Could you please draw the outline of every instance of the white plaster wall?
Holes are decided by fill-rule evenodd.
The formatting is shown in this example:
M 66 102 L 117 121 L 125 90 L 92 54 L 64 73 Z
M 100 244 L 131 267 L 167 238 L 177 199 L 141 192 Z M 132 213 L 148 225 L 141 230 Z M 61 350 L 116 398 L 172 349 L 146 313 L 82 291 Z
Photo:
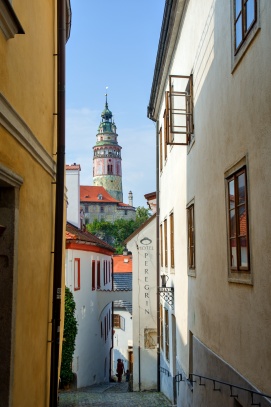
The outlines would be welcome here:
M 132 315 L 128 311 L 123 308 L 114 307 L 114 314 L 118 314 L 124 318 L 125 322 L 125 329 L 123 330 L 120 328 L 114 328 L 113 340 L 113 344 L 114 348 L 113 350 L 112 371 L 113 376 L 116 374 L 117 360 L 119 358 L 123 360 L 125 371 L 129 368 L 129 356 L 128 347 L 133 345 L 133 322 Z M 132 348 L 129 349 L 132 350 Z
M 144 341 L 144 330 L 153 328 L 156 329 L 157 308 L 156 303 L 157 300 L 156 277 L 156 220 L 154 217 L 149 224 L 136 235 L 131 238 L 127 245 L 128 250 L 132 251 L 133 257 L 133 344 L 134 356 L 133 379 L 133 391 L 157 389 L 157 349 L 146 349 Z M 152 242 L 145 243 L 140 241 L 145 238 L 149 238 Z
M 67 221 L 71 223 L 80 229 L 80 170 L 66 170 L 66 184 L 68 201 L 67 210 Z
M 73 358 L 73 370 L 77 377 L 77 387 L 79 388 L 97 383 L 109 381 L 110 361 L 110 349 L 112 342 L 112 326 L 105 341 L 104 332 L 101 338 L 101 320 L 104 328 L 104 315 L 111 315 L 111 303 L 106 306 L 100 316 L 98 312 L 97 301 L 98 292 L 92 290 L 92 279 L 91 268 L 92 260 L 100 260 L 101 268 L 101 288 L 111 289 L 111 282 L 103 287 L 103 260 L 111 260 L 110 256 L 97 253 L 80 250 L 66 250 L 66 285 L 72 290 L 76 304 L 76 316 L 78 323 L 78 333 L 76 339 L 76 346 Z M 74 258 L 80 258 L 80 278 L 81 276 L 80 290 L 74 290 Z

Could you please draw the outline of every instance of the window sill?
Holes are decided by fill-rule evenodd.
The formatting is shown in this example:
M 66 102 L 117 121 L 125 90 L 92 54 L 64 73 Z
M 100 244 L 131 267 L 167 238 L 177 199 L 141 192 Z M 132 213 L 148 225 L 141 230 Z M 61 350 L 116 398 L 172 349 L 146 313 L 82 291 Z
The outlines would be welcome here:
M 196 277 L 196 269 L 188 269 L 188 274 L 187 272 L 188 276 L 192 277 Z
M 229 269 L 228 280 L 229 282 L 234 283 L 250 285 L 253 285 L 253 281 L 251 272 L 245 272 L 247 273 L 241 272 L 233 272 L 230 270 Z
M 188 146 L 187 150 L 187 154 L 189 154 L 195 143 L 195 134 L 191 134 L 191 140 Z

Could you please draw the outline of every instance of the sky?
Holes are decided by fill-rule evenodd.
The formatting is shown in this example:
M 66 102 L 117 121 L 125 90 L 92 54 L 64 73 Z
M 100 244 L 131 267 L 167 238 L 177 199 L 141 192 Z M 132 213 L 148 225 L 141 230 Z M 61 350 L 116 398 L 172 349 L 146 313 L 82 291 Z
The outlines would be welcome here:
M 133 191 L 133 206 L 147 206 L 144 194 L 156 191 L 155 134 L 155 123 L 147 118 L 147 108 L 149 101 L 164 9 L 165 0 L 71 0 L 72 14 L 71 35 L 66 47 L 66 164 L 76 163 L 81 165 L 80 185 L 92 185 L 93 153 L 97 132 L 105 102 L 105 93 L 108 93 L 108 104 L 117 127 L 118 142 L 122 149 L 122 167 L 123 201 L 128 204 L 128 191 Z

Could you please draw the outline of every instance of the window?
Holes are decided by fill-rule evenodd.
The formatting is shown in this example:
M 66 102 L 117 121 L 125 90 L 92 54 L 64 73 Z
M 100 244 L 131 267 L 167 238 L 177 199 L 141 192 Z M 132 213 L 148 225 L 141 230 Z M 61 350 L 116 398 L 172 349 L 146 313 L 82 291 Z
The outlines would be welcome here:
M 234 0 L 234 45 L 235 53 L 237 53 L 239 49 L 242 45 L 247 37 L 254 24 L 256 23 L 257 17 L 257 0 Z
M 111 282 L 111 263 L 112 262 L 108 261 L 108 274 L 109 274 L 108 278 L 109 276 L 108 281 Z
M 161 223 L 160 228 L 160 257 L 161 267 L 163 267 L 163 226 Z
M 171 261 L 171 268 L 174 268 L 174 216 L 172 212 L 170 215 L 170 243 Z
M 168 92 L 166 92 L 165 95 L 166 105 L 166 109 L 165 109 L 163 118 L 164 120 L 164 159 L 166 162 L 167 156 L 167 143 L 169 131 L 169 121 L 168 98 Z
M 168 255 L 167 238 L 167 219 L 165 219 L 164 222 L 164 241 L 165 257 L 165 267 L 169 266 L 168 265 Z
M 230 273 L 249 272 L 250 268 L 249 240 L 248 229 L 248 220 L 247 197 L 247 181 L 246 166 L 240 169 L 227 178 L 227 188 L 228 210 L 228 235 L 229 257 Z
M 193 76 L 173 75 L 169 75 L 169 91 L 165 93 L 165 99 L 166 111 L 164 115 L 166 128 L 165 133 L 166 139 L 166 143 L 170 145 L 189 145 L 192 140 L 192 136 L 194 132 L 193 117 Z
M 231 0 L 232 2 L 231 12 L 232 26 L 232 70 L 233 71 L 243 57 L 245 53 L 254 39 L 256 35 L 260 29 L 260 4 L 259 0 Z
M 113 174 L 113 166 L 114 165 L 110 164 L 107 166 L 108 170 L 108 174 Z
M 97 261 L 97 289 L 100 289 L 101 287 L 101 274 L 100 265 L 100 261 Z
M 106 342 L 107 336 L 107 323 L 106 316 L 104 316 L 104 329 L 105 333 L 104 338 Z
M 125 320 L 121 315 L 117 314 L 113 314 L 113 322 L 114 326 L 112 327 L 120 329 L 125 330 Z
M 92 260 L 92 291 L 95 290 L 96 286 L 96 277 L 95 279 L 96 273 L 95 260 Z
M 165 355 L 168 362 L 169 360 L 169 318 L 168 311 L 169 310 L 165 309 Z
M 104 207 L 102 206 L 100 206 L 100 212 L 103 213 L 104 213 Z
M 74 261 L 74 290 L 80 290 L 80 258 L 75 258 Z
M 194 203 L 187 208 L 187 219 L 188 239 L 188 265 L 189 269 L 195 269 L 195 232 L 194 211 Z

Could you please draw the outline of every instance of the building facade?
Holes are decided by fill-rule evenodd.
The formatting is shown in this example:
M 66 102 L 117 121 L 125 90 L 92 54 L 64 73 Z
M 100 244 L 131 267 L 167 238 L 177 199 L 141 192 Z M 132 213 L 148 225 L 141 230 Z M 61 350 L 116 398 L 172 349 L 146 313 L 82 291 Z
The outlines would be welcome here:
M 132 199 L 130 199 L 131 204 L 127 204 L 118 201 L 110 195 L 106 189 L 100 186 L 80 186 L 80 200 L 81 210 L 83 211 L 84 217 L 86 223 L 91 223 L 95 220 L 104 220 L 109 222 L 113 222 L 119 219 L 131 220 L 135 220 L 136 215 L 136 211 L 132 204 Z
M 133 391 L 157 390 L 157 294 L 156 253 L 156 215 L 152 215 L 142 226 L 126 239 L 127 248 L 133 254 L 133 289 L 132 293 L 133 303 L 133 353 L 134 357 L 133 368 Z
M 72 369 L 76 377 L 76 387 L 79 388 L 109 381 L 111 369 L 112 327 L 112 305 L 110 301 L 101 309 L 98 306 L 99 290 L 110 290 L 112 287 L 112 256 L 114 249 L 104 242 L 87 232 L 81 230 L 69 223 L 68 222 L 66 232 L 66 286 L 69 287 L 73 294 L 76 305 L 76 317 L 78 324 L 78 330 L 73 358 Z
M 269 274 L 271 234 L 267 222 L 270 210 L 270 184 L 271 162 L 268 155 L 271 150 L 270 91 L 269 67 L 271 66 L 270 31 L 271 4 L 268 0 L 236 1 L 209 0 L 204 2 L 175 0 L 166 2 L 148 111 L 148 116 L 157 123 L 158 198 L 159 218 L 159 271 L 164 280 L 164 286 L 172 291 L 174 302 L 161 297 L 160 312 L 160 388 L 177 406 L 246 407 L 253 405 L 270 406 L 271 357 L 269 344 L 271 339 L 270 318 L 271 307 Z
M 55 1 L 38 2 L 34 1 L 23 3 L 17 0 L 0 2 L 0 193 L 0 290 L 1 304 L 0 317 L 2 331 L 0 341 L 1 356 L 0 371 L 0 404 L 7 407 L 49 406 L 50 396 L 51 355 L 52 332 L 53 271 L 54 224 L 56 191 L 56 172 L 57 126 L 59 118 L 55 117 L 57 94 L 57 69 L 59 58 L 53 56 L 57 51 L 58 34 L 57 27 L 57 9 Z M 68 40 L 70 27 L 70 1 L 63 2 L 66 13 L 63 17 L 67 31 L 63 31 Z

